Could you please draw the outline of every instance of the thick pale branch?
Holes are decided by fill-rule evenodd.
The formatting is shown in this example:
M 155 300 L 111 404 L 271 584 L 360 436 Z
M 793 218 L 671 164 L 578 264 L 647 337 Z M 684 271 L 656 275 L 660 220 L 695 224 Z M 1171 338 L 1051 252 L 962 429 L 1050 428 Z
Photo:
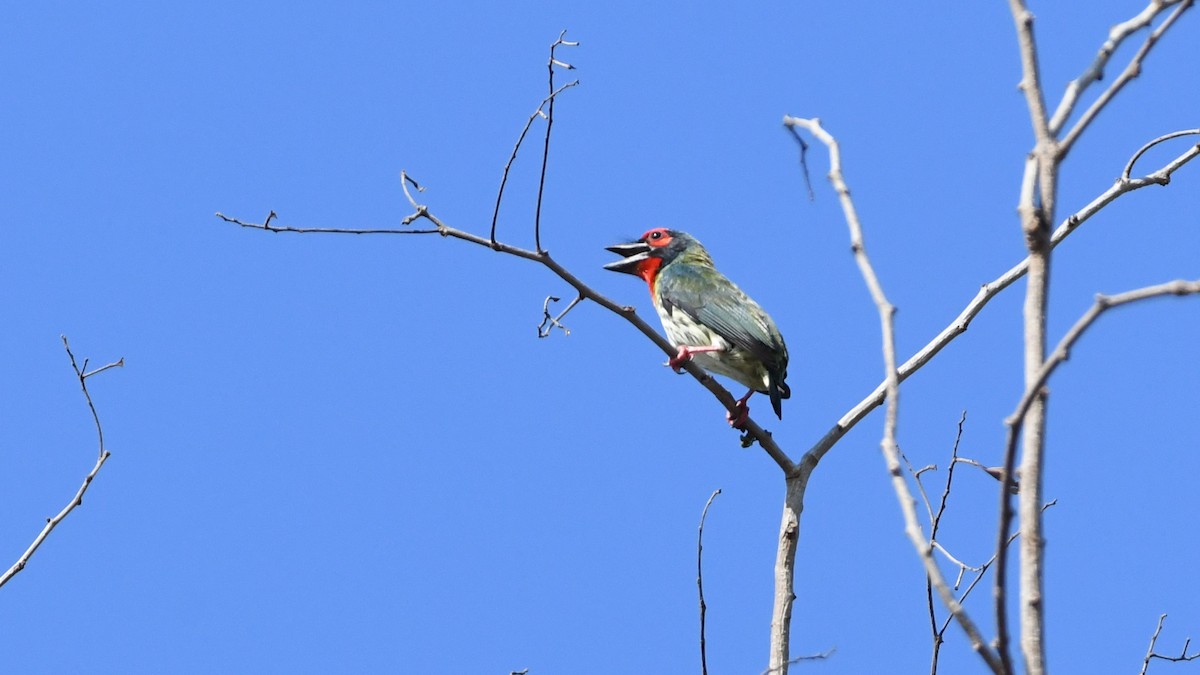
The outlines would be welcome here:
M 1036 43 L 1033 32 L 1034 15 L 1025 7 L 1023 0 L 1010 0 L 1009 5 L 1016 26 L 1023 74 L 1019 86 L 1025 97 L 1035 136 L 1039 140 L 1052 138 L 1049 127 L 1042 86 L 1041 87 Z

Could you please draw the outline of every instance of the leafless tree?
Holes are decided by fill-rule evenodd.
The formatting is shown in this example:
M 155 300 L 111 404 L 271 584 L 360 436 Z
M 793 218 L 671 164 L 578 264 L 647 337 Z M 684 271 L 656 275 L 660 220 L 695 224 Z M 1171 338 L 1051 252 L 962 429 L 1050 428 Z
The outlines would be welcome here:
M 847 222 L 853 256 L 879 315 L 884 380 L 796 459 L 753 419 L 747 421 L 742 443 L 759 445 L 780 469 L 786 488 L 778 540 L 768 673 L 786 673 L 791 663 L 790 634 L 795 593 L 794 569 L 807 486 L 815 468 L 851 429 L 886 401 L 882 452 L 905 524 L 905 531 L 926 570 L 933 645 L 931 670 L 936 673 L 942 636 L 951 619 L 963 628 L 974 650 L 993 673 L 1015 673 L 1006 607 L 1009 544 L 1019 539 L 1019 643 L 1026 673 L 1045 673 L 1042 516 L 1047 507 L 1042 476 L 1045 452 L 1046 382 L 1066 359 L 1072 346 L 1108 309 L 1156 297 L 1200 294 L 1200 281 L 1174 281 L 1096 298 L 1096 303 L 1049 353 L 1046 321 L 1051 255 L 1057 245 L 1114 200 L 1150 185 L 1167 185 L 1176 171 L 1200 155 L 1199 129 L 1176 131 L 1148 141 L 1129 160 L 1115 183 L 1061 220 L 1057 200 L 1062 161 L 1101 111 L 1140 73 L 1154 45 L 1192 5 L 1192 0 L 1153 0 L 1133 18 L 1114 25 L 1084 73 L 1069 84 L 1051 114 L 1041 80 L 1033 16 L 1021 0 L 1010 0 L 1023 76 L 1021 83 L 1033 129 L 1033 147 L 1027 153 L 1017 206 L 1019 230 L 1028 256 L 978 290 L 953 321 L 904 362 L 897 357 L 893 306 L 867 252 L 865 231 L 847 185 L 839 143 L 817 118 L 784 117 L 784 124 L 801 142 L 804 166 L 807 134 L 827 149 L 830 179 Z M 931 467 L 915 470 L 901 454 L 898 427 L 901 384 L 964 332 L 989 302 L 1023 276 L 1027 278 L 1024 316 L 1025 354 L 1025 390 L 1008 420 L 1008 440 L 1000 467 L 988 467 L 952 452 L 941 497 L 935 510 L 920 478 Z M 479 245 L 544 266 L 573 289 L 575 294 L 562 311 L 551 312 L 552 295 L 544 301 L 539 336 L 548 335 L 576 307 L 588 300 L 624 320 L 671 357 L 677 350 L 632 308 L 605 297 L 543 249 L 540 215 L 556 100 L 576 82 L 556 85 L 555 74 L 573 68 L 560 57 L 560 50 L 576 46 L 562 35 L 550 46 L 548 93 L 530 116 L 507 162 L 495 204 L 498 215 L 510 169 L 535 121 L 545 120 L 537 206 L 532 224 L 534 249 L 521 248 L 498 239 L 495 214 L 487 236 L 450 226 L 417 198 L 424 188 L 405 172 L 400 185 L 413 210 L 398 229 L 353 229 L 282 226 L 273 210 L 260 224 L 218 214 L 225 222 L 270 232 L 435 235 Z M 954 467 L 960 463 L 974 464 L 998 479 L 999 506 L 995 553 L 984 565 L 972 566 L 961 562 L 936 537 L 952 486 Z M 993 607 L 998 635 L 989 640 L 963 605 L 968 594 L 994 569 Z M 1085 104 L 1085 98 L 1100 81 L 1117 47 L 1140 32 L 1149 33 L 1120 74 Z M 1183 136 L 1193 141 L 1181 154 L 1146 174 L 1134 169 L 1147 149 Z M 736 400 L 724 387 L 690 362 L 685 370 L 732 413 Z M 913 487 L 922 495 L 929 531 L 923 527 Z M 1012 529 L 1012 493 L 1018 493 L 1017 530 Z M 935 616 L 935 596 L 949 614 L 943 622 Z M 957 576 L 951 584 L 943 567 Z

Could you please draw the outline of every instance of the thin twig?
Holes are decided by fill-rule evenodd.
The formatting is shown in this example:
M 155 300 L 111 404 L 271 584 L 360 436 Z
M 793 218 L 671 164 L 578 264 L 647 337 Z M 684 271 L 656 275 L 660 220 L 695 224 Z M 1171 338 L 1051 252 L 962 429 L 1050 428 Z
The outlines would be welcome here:
M 706 605 L 703 590 L 703 573 L 702 568 L 703 534 L 705 521 L 708 510 L 716 496 L 722 493 L 718 487 L 709 497 L 702 511 L 698 529 L 697 552 L 697 582 L 699 598 L 699 625 L 700 635 L 699 640 L 702 671 L 702 675 L 707 675 L 706 644 Z
M 563 30 L 556 41 L 551 45 L 548 66 L 548 88 L 549 92 L 544 140 L 543 154 L 536 202 L 534 230 L 535 238 L 535 251 L 543 251 L 540 241 L 540 220 L 551 136 L 554 119 L 554 107 L 555 99 L 554 74 L 556 65 L 573 71 L 574 66 L 556 59 L 555 51 L 558 46 L 577 46 L 579 42 L 568 42 L 563 39 L 567 30 Z M 493 224 L 492 240 L 495 239 Z
M 1200 658 L 1200 651 L 1191 654 L 1187 654 L 1187 650 L 1190 645 L 1190 638 L 1186 639 L 1178 657 L 1159 654 L 1155 650 L 1155 644 L 1161 632 L 1167 614 L 1164 613 L 1159 617 L 1156 628 L 1153 634 L 1145 657 L 1139 675 L 1146 675 L 1151 660 L 1155 658 L 1171 662 L 1183 662 L 1195 660 Z
M 1121 181 L 1131 181 L 1130 175 L 1135 164 L 1140 157 L 1151 148 L 1167 140 L 1189 135 L 1200 135 L 1200 128 L 1173 132 L 1159 137 L 1143 145 L 1128 161 L 1122 173 Z M 1161 170 L 1147 177 L 1143 180 L 1151 180 L 1165 186 L 1170 182 L 1170 174 Z M 1193 153 L 1200 152 L 1200 143 L 1191 148 Z
M 811 180 L 806 158 L 808 148 L 808 144 L 799 133 L 794 126 L 785 124 L 785 128 L 792 136 L 796 141 L 799 146 L 799 161 L 809 200 L 811 202 L 815 201 L 815 195 Z
M 952 448 L 952 454 L 948 467 L 945 485 L 936 514 L 931 516 L 931 526 L 929 539 L 931 546 L 936 539 L 941 520 L 947 506 L 949 496 L 953 482 L 954 468 L 958 458 L 957 452 L 961 439 L 967 413 L 964 409 L 958 422 L 956 435 Z M 940 647 L 944 640 L 945 627 L 939 632 L 937 625 L 934 598 L 934 590 L 932 578 L 926 574 L 926 595 L 927 609 L 930 620 L 932 635 L 931 675 L 937 675 L 940 653 Z M 961 582 L 962 571 L 960 567 L 960 573 L 955 583 L 955 591 Z
M 957 463 L 962 463 L 974 466 L 978 468 L 992 478 L 1000 482 L 1004 482 L 1004 471 L 1003 467 L 989 467 L 976 460 L 958 457 L 953 460 Z M 1017 470 L 1013 480 L 1009 481 L 1008 489 L 1013 494 L 1019 493 L 1019 472 Z
M 227 216 L 219 212 L 214 215 L 226 222 L 253 229 L 258 229 L 275 233 L 290 233 L 309 234 L 313 233 L 334 234 L 371 235 L 380 234 L 394 235 L 415 234 L 436 234 L 440 232 L 435 229 L 381 229 L 375 228 L 365 229 L 343 228 L 300 228 L 296 227 L 272 225 L 270 221 L 277 218 L 275 211 L 271 211 L 267 219 L 262 223 L 251 223 Z
M 806 661 L 815 661 L 829 659 L 836 651 L 836 646 L 822 653 L 811 655 L 804 655 L 791 658 L 786 662 L 785 667 Z M 770 667 L 762 671 L 761 675 L 774 675 L 782 672 L 786 673 L 786 668 Z
M 545 338 L 549 336 L 554 328 L 556 327 L 563 331 L 563 335 L 570 335 L 571 330 L 561 323 L 561 321 L 567 313 L 584 299 L 583 295 L 578 295 L 556 316 L 552 316 L 549 311 L 549 304 L 552 302 L 557 302 L 561 299 L 556 296 L 547 296 L 543 305 L 543 319 L 537 330 L 537 334 L 539 338 Z
M 542 109 L 552 102 L 557 96 L 564 91 L 579 84 L 579 80 L 575 80 L 554 90 L 544 99 L 540 103 L 528 119 L 515 144 L 509 159 L 505 165 L 495 204 L 489 238 L 491 248 L 499 250 L 496 238 L 496 231 L 499 212 L 510 169 L 516 158 L 520 148 L 535 119 L 546 116 Z M 537 248 L 541 250 L 539 241 Z
M 70 502 L 54 516 L 48 519 L 45 525 L 27 549 L 9 569 L 0 576 L 0 587 L 7 583 L 11 578 L 24 569 L 30 559 L 49 535 L 74 509 L 82 504 L 83 496 L 111 453 L 105 448 L 102 426 L 97 412 L 87 387 L 87 378 L 113 368 L 124 366 L 123 358 L 91 371 L 86 371 L 86 360 L 83 368 L 78 365 L 64 334 L 61 339 L 79 383 L 95 425 L 98 443 L 98 457 L 92 469 L 84 478 L 82 484 Z

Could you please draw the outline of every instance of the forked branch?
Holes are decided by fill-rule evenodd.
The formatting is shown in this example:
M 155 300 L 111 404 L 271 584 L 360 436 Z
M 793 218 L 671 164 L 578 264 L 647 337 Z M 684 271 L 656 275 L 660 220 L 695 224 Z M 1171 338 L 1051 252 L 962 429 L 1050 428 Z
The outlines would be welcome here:
M 62 341 L 92 417 L 96 431 L 98 443 L 98 456 L 93 468 L 84 478 L 82 484 L 73 497 L 55 516 L 48 518 L 46 524 L 26 550 L 10 568 L 0 576 L 0 587 L 5 584 L 18 573 L 24 569 L 28 562 L 53 530 L 76 508 L 82 504 L 83 497 L 110 454 L 105 445 L 102 427 L 99 417 L 87 386 L 87 379 L 113 368 L 124 366 L 123 358 L 88 372 L 86 359 L 82 366 L 78 365 L 64 334 Z
M 883 357 L 885 368 L 885 397 L 888 403 L 881 446 L 905 524 L 905 532 L 919 555 L 928 576 L 943 602 L 968 635 L 973 647 L 995 672 L 999 672 L 1000 664 L 994 652 L 988 647 L 981 633 L 949 588 L 933 555 L 933 546 L 923 533 L 916 510 L 916 502 L 902 471 L 897 436 L 899 385 L 901 380 L 897 366 L 895 351 L 894 318 L 895 308 L 888 300 L 867 254 L 861 225 L 841 168 L 840 148 L 835 138 L 822 127 L 819 120 L 785 117 L 785 125 L 803 128 L 828 147 L 830 160 L 829 178 L 838 194 L 850 233 L 852 251 L 880 317 Z M 805 456 L 813 455 L 815 451 L 811 450 Z

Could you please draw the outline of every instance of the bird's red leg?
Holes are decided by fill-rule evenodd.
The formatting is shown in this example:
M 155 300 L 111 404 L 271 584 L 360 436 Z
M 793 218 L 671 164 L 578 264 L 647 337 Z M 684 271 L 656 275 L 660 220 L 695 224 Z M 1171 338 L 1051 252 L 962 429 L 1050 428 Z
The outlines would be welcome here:
M 748 420 L 749 410 L 747 403 L 748 399 L 756 392 L 751 388 L 746 395 L 736 401 L 735 408 L 737 412 L 736 416 L 728 411 L 726 416 L 731 427 L 740 430 L 745 431 L 745 425 Z
M 685 363 L 693 358 L 694 354 L 724 351 L 722 348 L 713 346 L 695 346 L 679 345 L 676 356 L 670 358 L 666 365 L 667 365 L 677 372 L 679 372 Z

